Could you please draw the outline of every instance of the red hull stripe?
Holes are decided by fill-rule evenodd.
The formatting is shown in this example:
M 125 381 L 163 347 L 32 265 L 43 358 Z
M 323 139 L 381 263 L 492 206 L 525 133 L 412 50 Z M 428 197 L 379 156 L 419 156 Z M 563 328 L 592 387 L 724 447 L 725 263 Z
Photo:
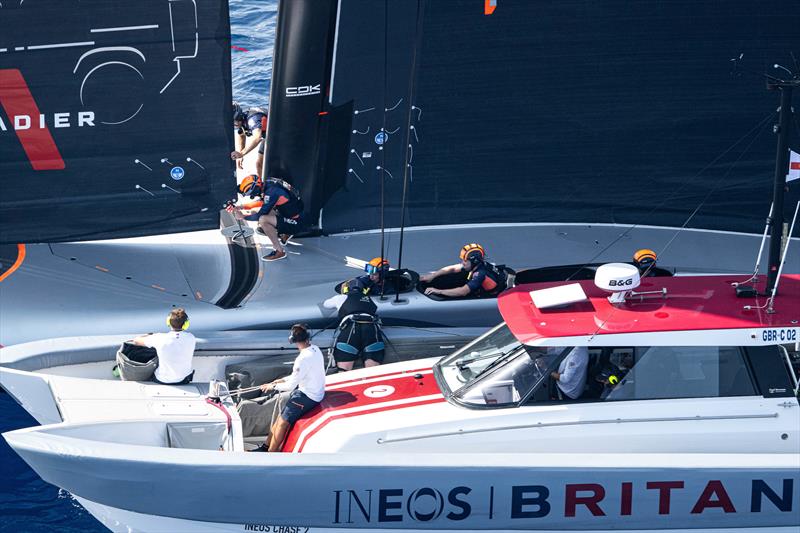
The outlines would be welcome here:
M 440 396 L 436 398 L 423 399 L 389 407 L 383 406 L 377 406 L 371 409 L 367 409 L 358 412 L 348 413 L 334 414 L 324 418 L 318 425 L 305 434 L 301 435 L 299 439 L 295 442 L 291 449 L 292 452 L 302 452 L 305 446 L 312 437 L 331 422 L 336 420 L 394 410 L 409 408 L 418 406 L 445 402 L 444 398 Z M 283 449 L 287 450 L 289 442 Z
M 0 103 L 12 123 L 10 127 L 14 128 L 13 121 L 15 116 L 29 116 L 30 120 L 29 128 L 15 131 L 34 170 L 40 171 L 47 170 L 61 170 L 65 168 L 65 164 L 48 128 L 38 128 L 39 109 L 20 71 L 16 69 L 0 69 Z
M 283 447 L 287 451 L 301 451 L 309 439 L 321 429 L 334 420 L 405 408 L 425 404 L 445 401 L 429 368 L 409 373 L 392 373 L 372 378 L 332 385 L 326 388 L 326 395 L 322 402 L 294 424 Z

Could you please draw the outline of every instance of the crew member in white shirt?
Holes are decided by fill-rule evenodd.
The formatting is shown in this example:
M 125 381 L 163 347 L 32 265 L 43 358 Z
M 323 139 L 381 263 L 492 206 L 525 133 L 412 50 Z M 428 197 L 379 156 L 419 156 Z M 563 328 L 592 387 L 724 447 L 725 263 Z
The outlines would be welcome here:
M 589 359 L 587 346 L 580 346 L 574 348 L 561 362 L 557 371 L 551 372 L 551 377 L 556 381 L 558 388 L 562 394 L 570 399 L 577 399 L 583 394 L 586 384 L 588 369 L 588 363 Z
M 271 452 L 280 451 L 286 436 L 294 423 L 302 416 L 321 402 L 325 394 L 325 363 L 323 355 L 318 347 L 310 343 L 310 335 L 306 326 L 298 324 L 292 327 L 289 341 L 297 346 L 300 352 L 294 363 L 291 375 L 261 386 L 262 392 L 268 392 L 274 390 L 289 394 L 285 406 L 271 428 L 268 446 L 263 446 L 256 451 L 267 451 Z
M 162 384 L 186 384 L 191 382 L 194 373 L 192 369 L 192 361 L 196 343 L 195 337 L 185 330 L 189 327 L 189 319 L 184 309 L 176 308 L 171 311 L 167 318 L 167 323 L 172 331 L 165 333 L 157 333 L 136 337 L 132 342 L 137 345 L 156 349 L 158 357 L 158 364 L 152 380 Z

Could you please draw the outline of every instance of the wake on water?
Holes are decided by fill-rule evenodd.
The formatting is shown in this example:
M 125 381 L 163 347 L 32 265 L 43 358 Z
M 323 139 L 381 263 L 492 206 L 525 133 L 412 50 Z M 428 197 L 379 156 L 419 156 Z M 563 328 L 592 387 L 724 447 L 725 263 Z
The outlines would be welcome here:
M 53 532 L 66 533 L 101 532 L 108 531 L 86 511 L 66 492 L 44 482 L 14 453 L 4 440 L 0 439 L 0 532 Z M 264 106 L 268 101 L 272 67 L 272 46 L 274 42 L 277 0 L 230 0 L 230 11 L 232 42 L 232 70 L 234 99 L 246 108 L 252 106 Z M 0 433 L 36 425 L 36 421 L 17 405 L 8 394 L 2 393 L 0 399 Z

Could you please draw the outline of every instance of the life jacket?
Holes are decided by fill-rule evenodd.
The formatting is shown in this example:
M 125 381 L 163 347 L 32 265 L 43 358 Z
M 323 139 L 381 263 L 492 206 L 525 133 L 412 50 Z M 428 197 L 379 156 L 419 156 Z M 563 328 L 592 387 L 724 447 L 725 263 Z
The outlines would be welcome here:
M 353 315 L 366 315 L 374 318 L 377 312 L 377 306 L 367 294 L 353 292 L 347 295 L 346 299 L 338 310 L 338 317 L 341 322 L 345 317 Z
M 505 274 L 496 265 L 487 261 L 483 261 L 482 265 L 486 274 L 481 284 L 480 295 L 494 296 L 506 289 Z M 468 273 L 467 280 L 471 280 L 477 268 Z
M 299 191 L 286 181 L 278 178 L 266 178 L 264 185 L 265 192 L 271 185 L 276 186 L 284 190 L 288 193 L 287 202 L 280 204 L 276 204 L 275 206 L 281 216 L 285 218 L 294 218 L 304 211 L 304 203 L 300 195 Z

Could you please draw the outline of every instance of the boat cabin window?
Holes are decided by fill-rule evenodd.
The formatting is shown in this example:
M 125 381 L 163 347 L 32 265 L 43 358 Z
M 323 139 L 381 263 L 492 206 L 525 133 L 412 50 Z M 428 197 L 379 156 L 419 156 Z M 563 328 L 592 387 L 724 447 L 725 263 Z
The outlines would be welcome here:
M 589 348 L 585 372 L 586 381 L 579 398 L 571 399 L 560 392 L 552 372 L 563 371 L 562 362 L 576 347 L 525 346 L 518 342 L 504 324 L 436 365 L 436 373 L 445 394 L 456 403 L 477 408 L 509 407 L 552 402 L 598 402 L 632 400 L 750 396 L 758 394 L 741 348 L 708 346 L 690 347 L 613 347 Z
M 502 323 L 484 335 L 437 363 L 436 367 L 440 376 L 449 392 L 454 392 L 474 381 L 488 369 L 498 365 L 521 348 L 521 344 L 510 331 L 506 324 Z
M 601 395 L 602 399 L 611 401 L 620 400 L 675 398 L 725 397 L 755 395 L 756 391 L 749 373 L 741 350 L 737 347 L 668 347 L 658 346 L 646 348 L 637 348 L 634 352 L 633 364 L 629 370 L 623 369 L 624 376 L 619 376 L 619 382 L 612 386 L 605 385 Z

